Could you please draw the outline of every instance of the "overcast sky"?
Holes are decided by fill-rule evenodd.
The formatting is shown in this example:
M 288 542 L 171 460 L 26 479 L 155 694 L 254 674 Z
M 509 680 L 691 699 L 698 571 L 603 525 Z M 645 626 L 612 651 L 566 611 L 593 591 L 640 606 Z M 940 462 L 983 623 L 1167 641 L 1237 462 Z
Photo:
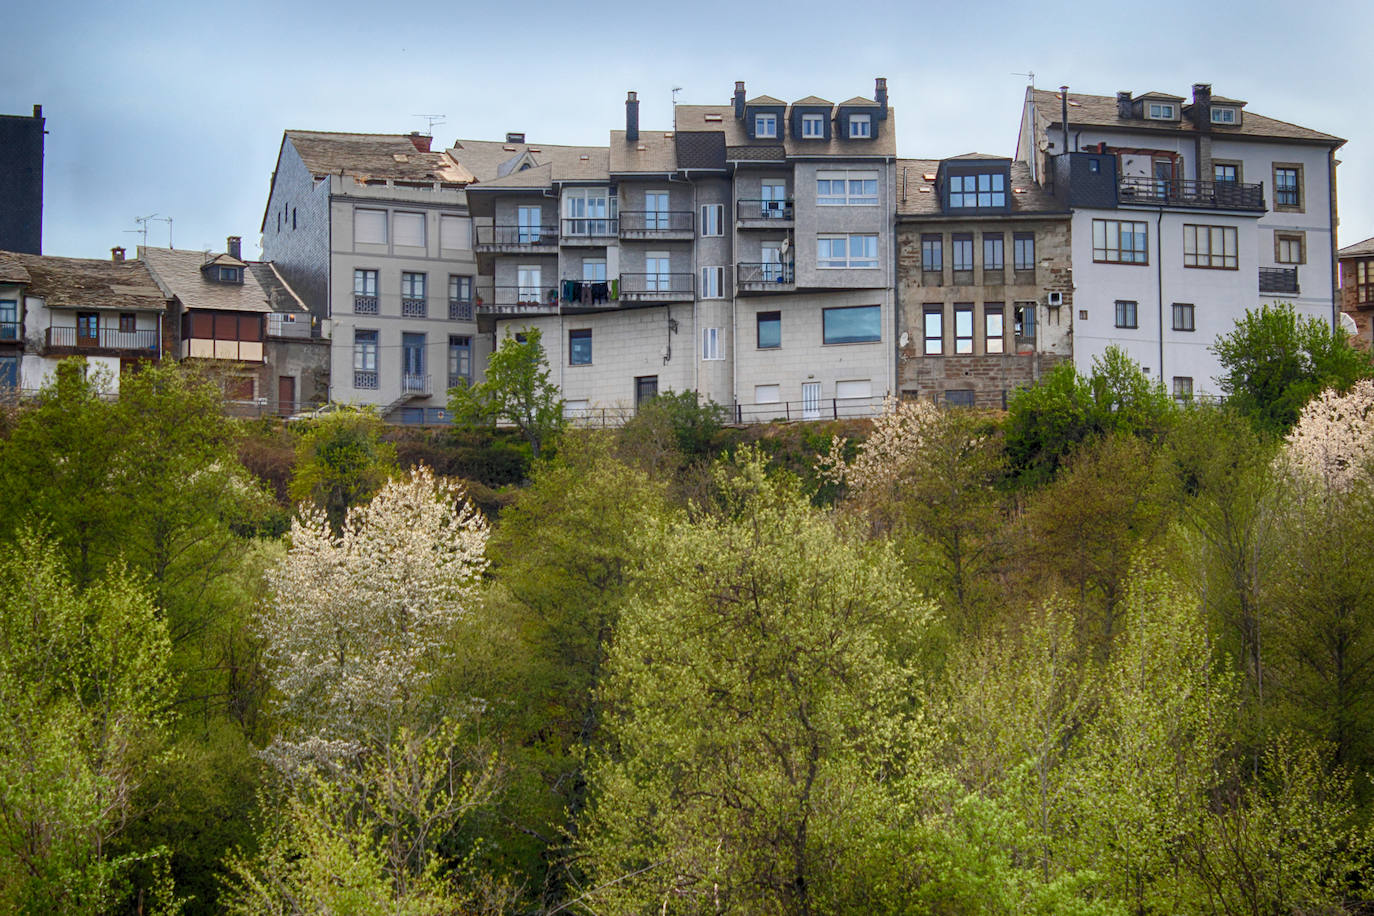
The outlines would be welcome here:
M 78 3 L 71 0 L 7 0 L 1 17 L 6 50 L 0 57 L 0 114 L 26 114 L 42 103 L 47 123 L 43 249 L 46 254 L 106 258 L 112 245 L 136 246 L 137 216 L 171 217 L 175 247 L 222 250 L 226 235 L 243 235 L 246 254 L 256 254 L 269 181 L 284 128 L 400 133 L 427 128 L 423 113 L 445 117 L 434 129 L 436 148 L 457 138 L 500 139 L 509 130 L 525 131 L 531 143 L 605 144 L 609 129 L 623 126 L 625 91 L 639 91 L 645 128 L 670 128 L 672 88 L 682 103 L 727 101 L 738 78 L 750 93 L 796 99 L 813 93 L 835 101 L 872 94 L 874 76 L 888 77 L 901 156 L 935 158 L 972 151 L 1013 155 L 1027 71 L 1038 86 L 1099 94 L 1158 90 L 1189 97 L 1193 82 L 1210 82 L 1217 94 L 1246 100 L 1255 112 L 1345 137 L 1338 177 L 1341 246 L 1374 236 L 1374 118 L 1370 118 L 1372 4 L 1366 1 L 1233 3 L 1161 2 L 1104 8 L 1064 2 L 828 2 L 568 3 L 394 4 L 341 0 L 331 3 Z M 150 222 L 148 243 L 167 245 L 168 223 Z

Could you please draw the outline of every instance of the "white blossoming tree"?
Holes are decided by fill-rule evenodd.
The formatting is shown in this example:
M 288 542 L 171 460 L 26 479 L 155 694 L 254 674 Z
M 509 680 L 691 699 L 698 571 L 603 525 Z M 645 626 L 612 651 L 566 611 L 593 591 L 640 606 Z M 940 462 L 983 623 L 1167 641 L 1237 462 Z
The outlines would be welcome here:
M 1374 457 L 1374 379 L 1357 381 L 1344 395 L 1334 388 L 1326 390 L 1305 405 L 1295 427 L 1287 437 L 1284 452 L 1289 467 L 1303 476 L 1321 483 L 1330 491 L 1345 491 L 1359 478 L 1368 476 L 1369 463 Z
M 436 479 L 429 469 L 419 468 L 407 478 L 387 484 L 369 504 L 349 510 L 341 535 L 333 535 L 324 512 L 306 508 L 293 523 L 289 553 L 272 577 L 273 601 L 258 621 L 277 694 L 276 710 L 283 725 L 267 754 L 285 772 L 305 762 L 339 763 L 370 747 L 385 747 L 413 712 L 454 623 L 468 610 L 484 567 L 488 524 L 453 485 Z

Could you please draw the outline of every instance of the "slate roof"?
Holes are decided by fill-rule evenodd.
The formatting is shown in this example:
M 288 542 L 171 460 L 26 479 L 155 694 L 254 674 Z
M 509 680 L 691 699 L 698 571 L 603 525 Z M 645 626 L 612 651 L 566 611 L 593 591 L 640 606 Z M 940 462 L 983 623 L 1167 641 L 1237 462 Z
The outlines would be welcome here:
M 48 308 L 112 310 L 117 311 L 164 311 L 168 299 L 157 286 L 144 263 L 137 260 L 121 261 L 67 258 L 0 251 L 0 275 L 12 277 L 28 274 L 26 294 L 42 298 Z
M 1338 258 L 1365 256 L 1374 255 L 1374 237 L 1365 240 L 1340 249 L 1337 253 Z
M 306 305 L 281 275 L 273 262 L 249 262 L 247 271 L 256 279 L 266 295 L 271 311 L 279 313 L 309 313 Z
M 934 159 L 898 159 L 896 163 L 897 216 L 936 217 L 944 219 L 967 219 L 968 215 L 942 210 L 936 182 L 925 180 L 924 175 L 937 175 L 942 161 Z M 1020 161 L 1012 161 L 1010 165 L 1011 205 L 1010 215 L 1025 214 L 1063 214 L 1064 207 L 1032 180 L 1028 166 Z M 952 157 L 956 159 L 965 159 L 970 157 Z M 995 214 L 1002 217 L 1010 214 Z
M 833 107 L 833 103 L 827 100 L 812 95 L 796 101 L 792 104 L 795 106 L 818 106 Z
M 787 156 L 804 157 L 862 158 L 869 157 L 896 157 L 895 109 L 889 107 L 889 117 L 877 131 L 878 136 L 871 140 L 849 140 L 834 136 L 828 141 L 793 139 L 786 130 L 781 138 L 755 141 L 749 138 L 742 122 L 735 119 L 732 104 L 720 105 L 678 105 L 675 109 L 675 128 L 677 132 L 718 131 L 723 132 L 728 159 L 734 161 L 757 159 L 769 160 L 782 158 L 771 150 L 781 147 Z M 840 104 L 844 106 L 862 103 L 876 108 L 878 104 L 861 98 Z M 769 153 L 752 156 L 745 150 L 758 147 L 769 148 Z
M 360 180 L 379 179 L 452 182 L 465 184 L 473 180 L 473 174 L 454 161 L 445 151 L 420 152 L 407 135 L 346 133 L 288 130 L 285 135 L 310 171 L 315 175 L 344 174 Z
M 639 173 L 661 174 L 675 171 L 678 167 L 676 139 L 675 132 L 641 130 L 638 142 L 626 141 L 624 130 L 613 130 L 610 134 L 610 172 L 614 174 Z
M 688 169 L 726 169 L 726 149 L 724 132 L 718 131 L 684 131 L 676 133 L 675 138 L 677 160 L 679 168 Z
M 766 95 L 761 95 L 751 99 L 746 100 L 745 106 L 779 106 L 786 107 L 787 103 L 776 98 Z
M 222 254 L 141 246 L 138 253 L 147 265 L 154 279 L 167 298 L 177 298 L 185 308 L 262 313 L 274 311 L 267 295 L 253 271 L 245 270 L 242 284 L 219 283 L 209 280 L 202 269 L 208 263 L 248 267 L 246 263 Z
M 488 183 L 501 177 L 501 167 L 513 159 L 528 155 L 536 166 L 549 165 L 551 181 L 604 180 L 608 172 L 608 149 L 603 146 L 576 146 L 459 139 L 445 152 L 471 174 L 475 183 Z M 508 177 L 520 173 L 512 171 Z
M 1069 92 L 1069 118 L 1071 126 L 1076 125 L 1171 134 L 1193 134 L 1197 131 L 1187 119 L 1175 122 L 1119 118 L 1116 96 L 1098 96 Z M 1239 126 L 1212 124 L 1212 136 L 1217 137 L 1229 136 L 1252 138 L 1291 140 L 1337 146 L 1346 142 L 1342 138 L 1257 114 L 1247 109 Z M 1047 130 L 1059 124 L 1061 105 L 1058 92 L 1047 90 L 1031 90 L 1037 112 L 1036 134 L 1042 139 Z

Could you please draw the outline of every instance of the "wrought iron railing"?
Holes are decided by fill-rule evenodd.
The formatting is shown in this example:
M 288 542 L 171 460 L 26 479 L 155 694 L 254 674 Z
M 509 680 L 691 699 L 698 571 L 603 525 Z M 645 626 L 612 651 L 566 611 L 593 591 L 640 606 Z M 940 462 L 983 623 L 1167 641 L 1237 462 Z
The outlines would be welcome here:
M 450 320 L 473 320 L 474 316 L 474 307 L 473 300 L 469 299 L 450 299 L 448 307 L 448 316 Z
M 426 395 L 430 394 L 430 378 L 427 374 L 411 373 L 403 373 L 401 387 L 403 392 L 407 394 Z
M 752 220 L 768 220 L 785 221 L 794 219 L 794 204 L 792 200 L 755 199 L 739 199 L 737 203 L 737 219 L 741 221 Z
M 621 211 L 619 220 L 620 236 L 624 238 L 649 238 L 662 237 L 666 235 L 689 234 L 694 231 L 694 220 L 692 211 L 671 211 L 649 210 L 647 211 Z
M 423 298 L 417 298 L 403 297 L 401 300 L 401 313 L 402 317 L 413 318 L 425 318 L 427 315 L 427 300 Z
M 374 370 L 354 370 L 354 383 L 353 387 L 359 389 L 375 389 L 379 388 L 379 380 L 378 373 Z
M 493 287 L 491 300 L 484 300 L 477 305 L 478 311 L 489 314 L 556 313 L 558 308 L 558 293 L 556 288 L 530 285 L 499 285 Z
M 13 341 L 19 339 L 20 326 L 18 322 L 0 322 L 0 341 Z
M 477 225 L 476 230 L 476 249 L 481 250 L 490 250 L 494 249 L 515 250 L 539 247 L 554 246 L 558 244 L 558 226 L 552 225 Z
M 46 342 L 49 347 L 84 348 L 133 351 L 156 351 L 158 347 L 158 334 L 156 330 L 143 330 L 125 331 L 109 328 L 97 328 L 93 333 L 83 331 L 76 327 L 49 327 L 46 332 Z
M 620 278 L 620 298 L 637 299 L 665 299 L 677 297 L 691 297 L 694 293 L 694 276 L 690 273 L 621 273 Z
M 619 233 L 619 220 L 612 218 L 597 218 L 577 217 L 563 219 L 561 223 L 561 241 L 565 244 L 574 244 L 578 242 L 590 242 L 594 240 L 601 240 L 601 244 L 605 244 L 605 240 L 614 239 Z
M 782 289 L 789 289 L 795 285 L 794 263 L 762 262 L 741 262 L 737 265 L 737 288 L 740 292 L 759 291 L 774 291 Z
M 1258 275 L 1259 292 L 1266 293 L 1291 293 L 1295 294 L 1299 292 L 1298 271 L 1296 267 L 1284 268 L 1260 267 Z
M 1119 202 L 1124 203 L 1143 203 L 1156 205 L 1220 209 L 1265 210 L 1263 183 L 1249 183 L 1188 179 L 1168 179 L 1139 177 L 1121 177 L 1119 185 Z
M 362 314 L 375 315 L 379 313 L 379 297 L 375 295 L 365 295 L 355 294 L 354 299 L 354 314 Z

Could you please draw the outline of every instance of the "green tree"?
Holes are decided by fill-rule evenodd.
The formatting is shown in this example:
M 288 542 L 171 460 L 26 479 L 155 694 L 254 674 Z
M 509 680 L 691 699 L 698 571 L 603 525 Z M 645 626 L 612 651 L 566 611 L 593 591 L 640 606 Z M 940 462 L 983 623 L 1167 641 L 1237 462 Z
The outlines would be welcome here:
M 334 531 L 341 532 L 346 515 L 352 508 L 365 502 L 398 473 L 394 446 L 381 440 L 385 425 L 372 410 L 347 408 L 321 416 L 298 439 L 296 463 L 289 489 L 290 496 L 298 502 L 309 501 L 325 512 Z
M 1293 427 L 1304 404 L 1324 388 L 1333 387 L 1343 391 L 1356 381 L 1374 374 L 1369 352 L 1353 349 L 1345 333 L 1321 319 L 1299 316 L 1291 304 L 1281 303 L 1247 311 L 1232 333 L 1217 340 L 1210 350 L 1218 357 L 1223 373 L 1218 380 L 1229 403 L 1252 420 L 1258 429 L 1280 436 Z
M 530 445 L 533 456 L 536 460 L 564 428 L 563 407 L 557 386 L 550 381 L 550 372 L 538 328 L 527 328 L 518 336 L 507 336 L 489 358 L 483 383 L 449 389 L 449 408 L 455 423 L 471 426 L 493 426 L 501 421 L 513 424 Z

